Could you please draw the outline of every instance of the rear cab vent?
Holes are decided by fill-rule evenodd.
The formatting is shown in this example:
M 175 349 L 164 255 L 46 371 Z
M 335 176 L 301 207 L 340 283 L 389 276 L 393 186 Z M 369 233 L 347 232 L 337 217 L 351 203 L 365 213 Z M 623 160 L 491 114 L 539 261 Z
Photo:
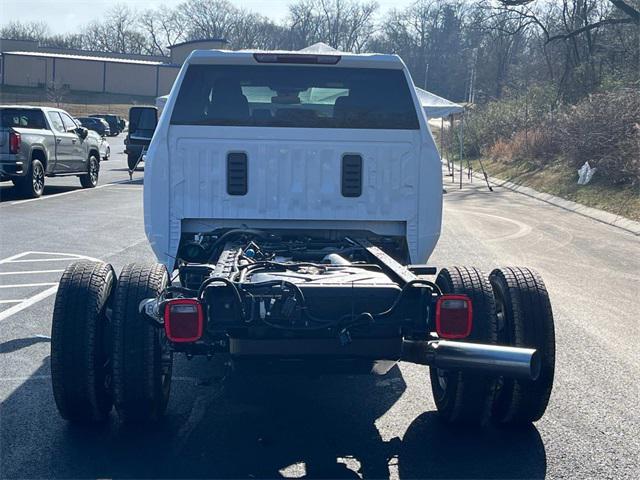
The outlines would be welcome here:
M 360 197 L 362 193 L 362 155 L 348 154 L 343 156 L 342 161 L 342 169 L 341 192 L 344 197 Z
M 230 152 L 227 156 L 227 194 L 237 196 L 246 195 L 248 191 L 248 176 L 247 157 L 246 153 L 240 152 Z

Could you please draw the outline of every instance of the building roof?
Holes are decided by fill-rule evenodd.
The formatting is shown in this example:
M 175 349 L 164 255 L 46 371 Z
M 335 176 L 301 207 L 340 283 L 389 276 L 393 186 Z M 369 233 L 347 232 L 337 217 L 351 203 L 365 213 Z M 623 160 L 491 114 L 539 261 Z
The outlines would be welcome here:
M 222 38 L 204 38 L 206 39 L 192 40 L 183 42 L 172 45 L 168 47 L 171 51 L 174 47 L 178 47 L 186 45 L 195 43 L 210 42 L 215 42 L 227 44 L 229 43 L 226 39 Z
M 73 60 L 98 61 L 103 62 L 121 63 L 145 65 L 155 66 L 156 65 L 166 65 L 166 62 L 156 61 L 140 60 L 105 57 L 82 55 L 75 55 L 54 53 L 42 52 L 33 52 L 15 51 L 13 52 L 3 52 L 3 55 L 15 55 L 46 58 L 57 58 Z
M 21 42 L 38 43 L 38 41 L 29 39 L 16 39 L 12 38 L 0 37 L 0 41 L 12 41 Z

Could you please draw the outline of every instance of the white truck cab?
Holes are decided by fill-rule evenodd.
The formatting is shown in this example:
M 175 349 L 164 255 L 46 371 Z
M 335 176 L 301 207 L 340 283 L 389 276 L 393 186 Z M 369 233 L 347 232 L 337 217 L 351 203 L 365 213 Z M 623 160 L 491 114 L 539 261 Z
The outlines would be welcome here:
M 146 157 L 144 203 L 146 233 L 158 260 L 173 270 L 183 235 L 224 228 L 299 229 L 324 232 L 328 236 L 355 231 L 396 238 L 405 248 L 404 262 L 427 262 L 441 233 L 442 183 L 440 159 L 408 71 L 402 60 L 396 55 L 342 53 L 332 50 L 324 53 L 194 50 L 183 66 L 169 96 Z

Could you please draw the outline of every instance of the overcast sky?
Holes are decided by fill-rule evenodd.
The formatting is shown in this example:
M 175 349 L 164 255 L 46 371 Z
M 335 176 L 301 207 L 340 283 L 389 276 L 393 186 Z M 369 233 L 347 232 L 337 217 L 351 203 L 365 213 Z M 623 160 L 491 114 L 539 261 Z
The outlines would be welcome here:
M 71 0 L 67 1 L 45 0 L 0 0 L 0 21 L 2 25 L 15 20 L 28 21 L 42 21 L 47 23 L 53 33 L 64 33 L 71 32 L 100 16 L 118 1 L 111 0 Z M 234 5 L 254 11 L 277 20 L 281 19 L 287 15 L 287 6 L 291 0 L 230 0 Z M 129 0 L 127 3 L 133 7 L 140 8 L 152 8 L 160 5 L 175 6 L 184 0 Z M 406 6 L 416 0 L 378 0 L 380 11 L 384 12 L 393 7 L 400 8 Z

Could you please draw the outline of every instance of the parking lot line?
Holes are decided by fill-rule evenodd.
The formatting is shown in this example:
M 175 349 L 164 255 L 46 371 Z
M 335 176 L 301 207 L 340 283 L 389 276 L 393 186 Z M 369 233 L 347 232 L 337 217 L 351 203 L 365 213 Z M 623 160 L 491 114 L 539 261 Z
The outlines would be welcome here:
M 104 185 L 98 186 L 91 189 L 79 189 L 61 193 L 43 196 L 36 198 L 22 200 L 11 202 L 11 205 L 18 205 L 37 201 L 41 201 L 53 198 L 57 198 L 63 196 L 77 193 L 90 191 L 98 189 L 103 188 L 110 184 L 106 184 Z
M 117 185 L 131 182 L 128 180 L 123 180 L 100 185 L 90 189 L 79 188 L 79 189 L 61 193 L 42 196 L 41 197 L 22 200 L 15 201 L 10 203 L 10 205 L 19 205 L 23 204 L 37 201 L 41 201 L 62 196 L 83 192 L 89 192 L 114 185 Z
M 12 260 L 18 259 L 27 255 L 32 252 L 21 252 L 23 253 L 16 254 L 14 255 L 0 260 L 0 264 L 8 263 L 14 261 Z
M 41 283 L 19 284 L 8 284 L 10 285 L 4 284 L 0 285 L 0 289 L 5 288 L 24 288 L 33 287 L 50 286 L 57 285 L 57 283 L 47 282 L 45 283 Z
M 10 265 L 15 267 L 10 271 L 0 272 L 0 275 L 22 275 L 29 274 L 34 275 L 41 274 L 60 273 L 65 270 L 61 269 L 27 270 L 22 271 L 18 270 L 17 264 L 35 262 L 52 262 L 64 261 L 70 264 L 74 261 L 82 260 L 86 260 L 99 262 L 100 260 L 92 257 L 70 253 L 62 252 L 26 251 L 5 258 L 0 260 L 0 265 Z M 0 321 L 4 320 L 17 313 L 56 293 L 58 287 L 58 283 L 50 282 L 33 282 L 31 283 L 18 283 L 4 284 L 0 285 L 0 289 L 15 289 L 26 288 L 49 287 L 44 290 L 32 296 L 20 300 L 14 297 L 23 296 L 19 293 L 12 295 L 14 298 L 0 301 L 2 305 L 12 305 L 0 312 Z M 25 258 L 31 255 L 37 258 Z M 34 280 L 40 280 L 37 276 Z
M 25 263 L 42 262 L 61 261 L 65 261 L 76 260 L 79 258 L 75 257 L 68 257 L 64 258 L 58 258 L 36 259 L 24 259 L 12 260 L 4 263 Z
M 20 303 L 1 312 L 0 313 L 0 322 L 7 318 L 52 295 L 57 292 L 58 287 L 57 283 L 55 285 L 31 297 Z
M 36 198 L 29 199 L 16 201 L 12 202 L 11 205 L 18 205 L 32 202 L 36 201 L 40 201 L 52 198 L 56 198 L 62 196 L 73 194 L 75 193 L 87 191 L 87 189 L 77 189 L 79 190 L 74 190 L 66 192 L 56 194 L 48 195 Z
M 29 251 L 24 253 L 28 254 L 32 254 L 47 255 L 53 255 L 58 256 L 63 255 L 72 256 L 72 254 L 55 252 L 37 251 Z
M 0 276 L 5 275 L 15 275 L 36 274 L 56 273 L 60 273 L 64 271 L 63 269 L 54 269 L 50 270 L 45 270 L 23 271 L 16 271 L 4 272 L 0 272 Z

